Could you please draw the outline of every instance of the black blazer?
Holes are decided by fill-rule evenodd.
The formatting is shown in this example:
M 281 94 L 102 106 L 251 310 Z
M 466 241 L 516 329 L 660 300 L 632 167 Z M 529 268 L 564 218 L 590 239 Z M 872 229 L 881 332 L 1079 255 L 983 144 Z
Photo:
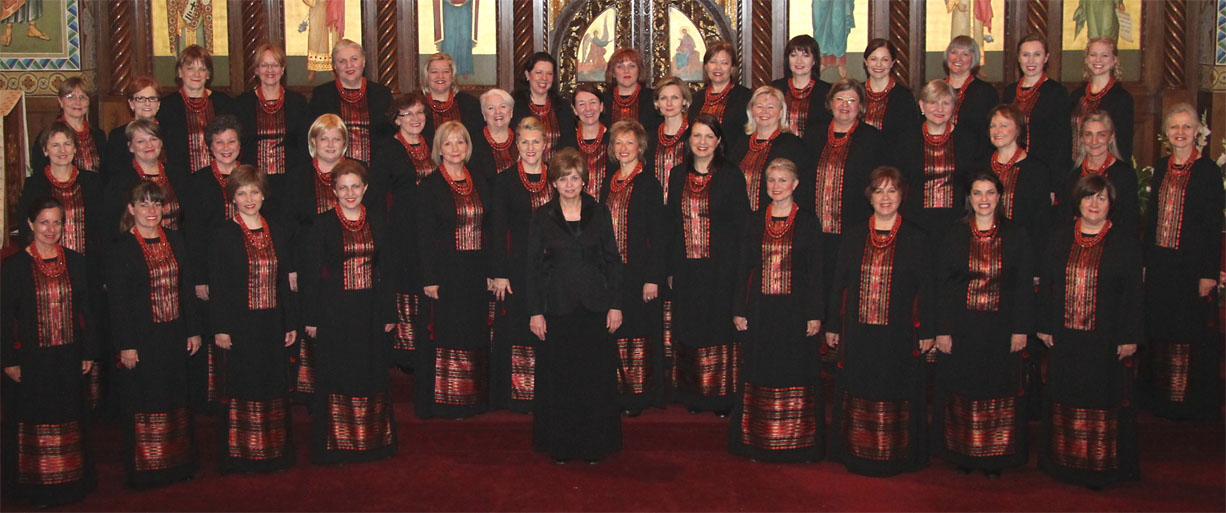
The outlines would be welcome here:
M 606 207 L 584 193 L 578 233 L 573 233 L 564 218 L 559 200 L 555 198 L 538 209 L 534 214 L 530 224 L 525 277 L 525 298 L 529 315 L 562 315 L 570 313 L 581 307 L 592 312 L 604 312 L 610 309 L 620 309 L 622 265 L 616 242 L 610 213 Z

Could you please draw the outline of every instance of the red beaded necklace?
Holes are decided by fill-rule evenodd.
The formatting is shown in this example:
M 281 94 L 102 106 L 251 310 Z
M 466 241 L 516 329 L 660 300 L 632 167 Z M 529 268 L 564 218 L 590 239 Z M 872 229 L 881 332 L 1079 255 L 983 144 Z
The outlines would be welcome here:
M 635 92 L 628 96 L 623 96 L 614 91 L 613 97 L 613 101 L 616 107 L 621 108 L 626 108 L 628 107 L 637 101 L 639 94 L 642 88 L 640 84 L 636 84 Z
M 347 231 L 359 231 L 366 225 L 366 209 L 365 205 L 359 205 L 360 214 L 358 220 L 350 220 L 346 218 L 343 212 L 343 208 L 339 208 L 334 209 L 341 224 Z
M 970 85 L 975 79 L 973 76 L 969 76 L 963 84 L 961 88 L 954 88 L 956 96 L 955 113 L 955 118 L 962 105 L 963 105 L 965 96 Z M 952 87 L 952 77 L 948 77 L 944 80 Z
M 412 160 L 417 161 L 423 160 L 427 157 L 427 153 L 429 149 L 426 145 L 421 142 L 414 144 L 409 143 L 402 133 L 398 131 L 395 137 L 402 145 Z M 419 141 L 422 139 L 419 134 Z
M 544 190 L 548 185 L 548 181 L 544 178 L 547 171 L 545 164 L 541 164 L 541 169 L 540 171 L 541 179 L 534 182 L 529 180 L 522 160 L 517 162 L 517 168 L 520 179 L 526 189 L 533 194 L 537 194 Z
M 44 171 L 45 175 L 52 186 L 58 189 L 65 189 L 74 186 L 79 175 L 79 169 L 75 166 L 71 166 L 70 176 L 65 180 L 61 181 L 55 178 L 50 165 L 46 166 Z
M 338 78 L 335 83 L 342 100 L 348 103 L 357 103 L 365 98 L 367 90 L 367 82 L 364 76 L 361 80 L 360 88 L 354 91 L 349 90 L 344 88 L 340 80 Z
M 972 219 L 971 224 L 971 232 L 974 237 L 979 240 L 987 240 L 995 237 L 998 231 L 998 226 L 996 222 L 993 222 L 992 226 L 988 229 L 983 231 L 979 230 Z
M 1199 157 L 1199 152 L 1194 148 L 1188 159 L 1182 164 L 1175 164 L 1175 159 L 1173 153 L 1168 160 L 1168 173 L 1180 173 L 1189 170 L 1194 163 Z M 74 178 L 75 176 L 75 167 L 74 169 Z
M 791 96 L 797 99 L 807 99 L 813 89 L 814 84 L 816 81 L 811 77 L 808 83 L 803 88 L 796 88 L 794 85 L 794 78 L 788 78 L 788 84 Z
M 836 137 L 836 133 L 834 127 L 834 122 L 832 122 L 828 125 L 827 144 L 833 147 L 840 147 L 848 143 L 851 139 L 854 132 L 859 124 L 859 120 L 855 120 L 849 129 L 845 133 L 843 137 Z
M 1031 101 L 1038 93 L 1040 86 L 1044 84 L 1047 81 L 1048 77 L 1044 70 L 1037 80 L 1030 88 L 1024 88 L 1023 85 L 1024 80 L 1019 80 L 1016 86 L 1014 103 L 1021 104 L 1025 104 Z
M 1082 162 L 1082 176 L 1093 174 L 1094 175 L 1103 175 L 1109 167 L 1117 161 L 1114 156 L 1109 153 L 1101 166 L 1097 168 L 1089 168 L 1089 159 L 1087 156 Z
M 311 160 L 315 171 L 317 180 L 324 184 L 329 188 L 332 188 L 333 176 L 330 169 L 327 173 L 320 169 L 318 157 Z
M 66 261 L 64 249 L 61 245 L 55 244 L 56 256 L 49 261 L 43 258 L 37 249 L 36 243 L 31 243 L 27 248 L 27 252 L 32 258 L 36 269 L 45 276 L 52 278 L 62 275 L 66 270 Z
M 159 160 L 157 167 L 158 172 L 155 174 L 150 174 L 146 172 L 137 159 L 133 159 L 133 168 L 141 178 L 155 181 L 161 184 L 165 183 L 165 179 L 164 164 Z
M 1107 83 L 1099 92 L 1095 93 L 1091 91 L 1092 85 L 1092 81 L 1087 81 L 1085 88 L 1085 96 L 1083 101 L 1094 105 L 1098 105 L 1102 99 L 1113 87 L 1115 83 L 1115 76 L 1110 76 Z
M 922 131 L 926 144 L 930 146 L 941 146 L 945 144 L 954 131 L 954 123 L 952 122 L 947 123 L 947 129 L 942 135 L 932 135 L 929 131 L 929 123 L 925 121 L 922 125 Z
M 794 202 L 786 219 L 782 222 L 777 222 L 773 220 L 772 211 L 773 209 L 769 206 L 763 209 L 765 212 L 765 232 L 767 236 L 777 239 L 782 237 L 791 229 L 798 211 L 798 205 Z
M 547 96 L 544 104 L 539 106 L 535 104 L 530 100 L 528 102 L 529 109 L 538 117 L 543 116 L 551 112 L 551 99 Z
M 140 233 L 137 227 L 133 226 L 130 231 L 136 238 L 147 261 L 151 259 L 153 250 L 151 246 Z M 160 223 L 156 226 L 157 234 L 157 238 L 158 242 L 153 243 L 154 245 L 167 243 L 164 231 Z
M 707 188 L 712 178 L 713 174 L 709 172 L 707 173 L 700 173 L 696 171 L 688 175 L 688 189 L 695 194 L 700 194 Z
M 242 218 L 240 214 L 236 213 L 233 219 L 241 228 L 245 239 L 249 245 L 261 249 L 266 248 L 271 241 L 271 236 L 270 227 L 262 215 L 259 216 L 262 229 L 260 232 L 255 232 L 255 229 L 248 227 Z
M 886 97 L 895 85 L 895 78 L 890 74 L 886 87 L 880 92 L 873 92 L 866 81 L 865 87 L 866 91 L 866 95 L 871 102 L 878 102 L 885 99 Z
M 674 146 L 678 143 L 689 126 L 688 120 L 683 115 L 681 124 L 676 133 L 670 136 L 665 133 L 665 124 L 661 123 L 658 129 L 658 142 L 660 147 L 665 148 Z
M 1082 227 L 1082 219 L 1078 217 L 1074 227 L 1074 234 L 1075 242 L 1080 246 L 1084 248 L 1088 248 L 1100 243 L 1108 232 L 1112 225 L 1111 221 L 1107 220 L 1101 230 L 1093 236 L 1087 237 L 1083 234 Z
M 456 96 L 453 92 L 449 92 L 449 96 L 447 100 L 441 102 L 431 99 L 429 103 L 432 110 L 435 114 L 442 115 L 448 112 L 453 106 L 455 102 Z
M 473 185 L 470 173 L 465 166 L 461 168 L 465 177 L 459 180 L 454 180 L 446 170 L 447 169 L 442 169 L 442 175 L 452 190 L 456 193 L 462 196 L 466 196 L 472 193 L 473 189 Z
M 725 87 L 723 91 L 719 93 L 712 92 L 712 85 L 707 86 L 705 93 L 704 104 L 716 104 L 724 102 L 728 94 L 734 89 L 734 85 L 730 81 Z
M 280 92 L 278 98 L 274 100 L 267 100 L 264 95 L 263 88 L 260 86 L 255 87 L 257 96 L 260 101 L 258 102 L 260 107 L 265 114 L 274 114 L 282 109 L 285 99 L 284 86 L 278 86 Z
M 999 150 L 994 151 L 990 161 L 993 171 L 1000 175 L 1012 168 L 1020 158 L 1022 151 L 1020 148 L 1016 148 L 1010 159 L 1005 163 L 998 162 Z
M 582 135 L 582 127 L 577 129 L 577 143 L 581 152 L 582 152 L 586 155 L 594 154 L 593 153 L 598 150 L 606 130 L 603 124 L 599 124 L 596 138 L 590 143 L 586 142 Z
M 902 218 L 901 214 L 897 214 L 893 225 L 888 233 L 883 235 L 877 233 L 877 230 L 873 229 L 874 223 L 874 216 L 870 216 L 869 221 L 869 234 L 871 242 L 876 248 L 884 248 L 890 246 L 895 241 L 902 222 Z
M 627 184 L 631 183 L 634 179 L 643 169 L 643 162 L 637 162 L 635 167 L 625 179 L 618 178 L 615 174 L 614 178 L 610 183 L 610 190 L 613 192 L 620 192 L 626 188 Z
M 505 141 L 499 143 L 494 140 L 488 126 L 483 128 L 483 132 L 486 139 L 491 148 L 496 151 L 506 151 L 513 144 L 515 139 L 513 130 L 507 128 L 508 136 Z
M 186 109 L 192 112 L 200 112 L 204 110 L 207 105 L 209 98 L 209 91 L 206 89 L 204 94 L 200 97 L 196 98 L 189 97 L 185 89 L 181 87 L 179 91 L 184 103 Z
M 777 128 L 767 139 L 763 139 L 751 138 L 749 141 L 749 150 L 752 152 L 762 152 L 780 133 L 780 129 Z

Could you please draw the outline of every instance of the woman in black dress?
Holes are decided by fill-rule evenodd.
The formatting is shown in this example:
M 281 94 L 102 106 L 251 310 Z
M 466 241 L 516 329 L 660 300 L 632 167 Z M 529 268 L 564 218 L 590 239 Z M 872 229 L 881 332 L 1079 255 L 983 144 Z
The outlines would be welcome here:
M 490 306 L 492 282 L 489 278 L 489 241 L 488 226 L 492 203 L 489 182 L 467 168 L 471 153 L 471 139 L 464 125 L 455 121 L 442 124 L 436 132 L 432 152 L 438 170 L 421 182 L 417 196 L 418 259 L 424 293 L 432 310 L 433 336 L 423 338 L 416 347 L 414 404 L 418 417 L 465 418 L 485 412 L 489 407 Z
M 954 464 L 962 474 L 981 468 L 988 478 L 998 478 L 1002 469 L 1024 465 L 1028 460 L 1024 362 L 1022 354 L 1034 324 L 1033 257 L 1026 229 L 1006 219 L 1001 203 L 1003 184 L 993 172 L 977 171 L 970 176 L 967 215 L 947 234 L 938 258 L 937 285 L 938 309 L 935 345 L 938 352 L 932 434 L 933 452 Z
M 648 164 L 642 161 L 646 147 L 646 132 L 636 121 L 620 121 L 611 127 L 609 155 L 611 163 L 606 173 L 606 183 L 602 188 L 601 201 L 610 212 L 623 267 L 621 300 L 624 322 L 615 335 L 620 363 L 618 378 L 619 403 L 627 416 L 637 416 L 647 406 L 662 406 L 666 396 L 663 343 L 660 322 L 662 318 L 660 284 L 664 283 L 663 269 L 665 228 L 661 220 L 663 206 L 661 186 Z
M 427 57 L 422 66 L 423 88 L 422 93 L 428 100 L 427 105 L 428 109 L 426 123 L 423 133 L 427 139 L 432 139 L 437 128 L 447 121 L 461 121 L 471 132 L 476 133 L 484 124 L 481 103 L 469 94 L 461 91 L 455 81 L 457 67 L 452 55 L 440 52 Z
M 315 388 L 312 404 L 311 458 L 314 463 L 350 463 L 374 461 L 394 456 L 398 449 L 388 371 L 391 345 L 388 334 L 395 326 L 394 298 L 383 268 L 389 260 L 386 233 L 382 219 L 376 215 L 369 215 L 361 200 L 367 189 L 367 172 L 363 165 L 353 160 L 344 160 L 332 170 L 332 187 L 337 199 L 336 207 L 319 215 L 307 236 L 306 251 L 301 255 L 302 315 L 306 335 L 315 340 Z
M 558 91 L 558 84 L 556 76 L 557 62 L 548 52 L 536 52 L 526 61 L 522 69 L 522 82 L 517 77 L 517 87 L 514 93 L 514 111 L 510 126 L 517 126 L 520 120 L 528 116 L 536 116 L 545 127 L 546 149 L 543 159 L 547 162 L 566 137 L 575 130 L 574 114 L 570 105 L 563 100 Z
M 743 114 L 750 99 L 751 91 L 739 83 L 739 67 L 736 48 L 729 42 L 721 40 L 710 44 L 703 57 L 704 73 L 704 86 L 695 93 L 688 115 L 691 124 L 699 114 L 711 114 L 721 121 L 721 129 L 727 139 L 724 143 L 727 148 L 734 148 L 744 136 L 743 129 L 748 119 Z
M 1002 187 L 998 192 L 1000 213 L 1018 227 L 1024 228 L 1030 240 L 1033 266 L 1037 273 L 1037 263 L 1042 257 L 1044 248 L 1051 229 L 1052 189 L 1049 179 L 1051 172 L 1044 162 L 1020 145 L 1031 132 L 1022 110 L 1015 104 L 1003 104 L 995 107 L 990 113 L 989 136 L 995 149 L 990 159 L 991 170 L 999 177 Z
M 367 165 L 371 162 L 373 146 L 393 132 L 392 127 L 386 120 L 384 113 L 388 112 L 392 99 L 390 89 L 377 81 L 367 81 L 364 75 L 365 60 L 362 45 L 348 39 L 343 39 L 335 43 L 332 52 L 332 65 L 336 81 L 315 86 L 310 99 L 310 119 L 316 119 L 325 114 L 337 114 L 347 128 L 348 134 L 345 156 Z
M 875 38 L 869 41 L 864 53 L 864 65 L 867 76 L 865 84 L 866 96 L 864 100 L 866 111 L 863 121 L 881 131 L 885 140 L 893 141 L 911 130 L 921 119 L 915 97 L 910 89 L 896 80 L 893 70 L 894 64 L 898 56 L 898 50 L 886 40 L 881 38 Z
M 1173 153 L 1157 163 L 1147 212 L 1145 245 L 1146 319 L 1150 352 L 1143 367 L 1145 406 L 1159 416 L 1178 419 L 1216 419 L 1221 417 L 1222 384 L 1220 377 L 1221 337 L 1214 332 L 1212 320 L 1216 313 L 1213 300 L 1221 258 L 1222 215 L 1224 196 L 1218 167 L 1206 156 L 1202 156 L 1196 147 L 1200 124 L 1194 108 L 1187 104 L 1176 104 L 1165 115 L 1164 129 Z
M 222 424 L 219 448 L 222 472 L 269 472 L 288 468 L 294 463 L 295 453 L 291 438 L 291 417 L 288 374 L 280 371 L 288 359 L 287 348 L 295 342 L 297 335 L 297 304 L 289 289 L 289 233 L 279 225 L 268 221 L 261 212 L 267 187 L 263 172 L 245 164 L 232 171 L 225 187 L 226 195 L 237 211 L 213 233 L 208 254 L 211 326 L 215 332 L 214 342 L 221 351 L 218 358 L 224 361 L 221 390 L 226 411 L 219 417 Z
M 494 173 L 507 169 L 515 164 L 519 157 L 515 134 L 510 125 L 514 111 L 514 98 L 506 91 L 495 88 L 483 93 L 480 98 L 482 112 L 486 124 L 477 134 L 474 130 L 473 145 L 473 160 L 481 163 L 474 166 Z M 491 174 L 488 178 L 492 184 L 495 178 Z
M 142 181 L 151 181 L 161 185 L 163 197 L 162 204 L 164 211 L 161 223 L 164 228 L 178 230 L 181 223 L 181 204 L 177 191 L 182 188 L 188 174 L 186 169 L 174 167 L 173 161 L 164 161 L 165 150 L 161 133 L 161 124 L 155 120 L 138 119 L 129 123 L 125 129 L 128 150 L 134 157 L 127 162 L 115 165 L 115 171 L 104 185 L 103 202 L 103 232 L 101 236 L 108 240 L 121 233 L 119 226 L 128 204 L 128 194 L 135 185 Z
M 839 351 L 838 376 L 831 423 L 830 456 L 854 473 L 872 476 L 886 476 L 918 470 L 927 464 L 928 450 L 923 354 L 932 349 L 935 332 L 933 318 L 934 295 L 928 238 L 921 228 L 904 220 L 898 209 L 906 195 L 906 185 L 899 170 L 884 166 L 872 171 L 865 194 L 875 211 L 868 221 L 852 227 L 843 237 L 827 304 L 825 342 Z
M 826 101 L 831 85 L 820 79 L 820 51 L 817 43 L 811 35 L 803 34 L 791 38 L 784 50 L 784 54 L 787 58 L 787 65 L 783 78 L 771 82 L 771 86 L 785 93 L 789 117 L 788 124 L 792 133 L 803 139 L 810 131 L 806 128 L 823 126 L 829 119 L 831 114 L 826 105 Z
M 995 87 L 978 77 L 981 64 L 981 54 L 980 47 L 972 37 L 964 35 L 953 38 L 945 50 L 943 67 L 947 75 L 944 81 L 951 86 L 956 97 L 951 119 L 956 129 L 966 131 L 974 136 L 973 141 L 975 145 L 984 147 L 976 151 L 987 151 L 986 131 L 988 120 L 988 111 L 999 102 Z
M 1105 111 L 1115 123 L 1119 153 L 1118 158 L 1131 165 L 1134 129 L 1134 99 L 1120 80 L 1123 72 L 1119 69 L 1118 43 L 1109 36 L 1101 36 L 1092 39 L 1086 44 L 1084 72 L 1085 86 L 1073 89 L 1070 95 L 1070 103 L 1072 138 L 1072 156 L 1075 162 L 1079 156 L 1081 143 L 1079 133 L 1087 117 L 1099 111 Z M 1066 191 L 1075 180 L 1063 185 L 1062 191 Z
M 575 149 L 565 148 L 555 154 L 549 165 L 549 179 L 558 196 L 534 212 L 529 231 L 524 297 L 530 317 L 530 330 L 541 340 L 537 357 L 533 426 L 533 449 L 546 453 L 559 464 L 578 457 L 594 464 L 621 448 L 621 426 L 617 402 L 617 349 L 610 335 L 621 327 L 621 271 L 623 266 L 609 210 L 583 192 L 587 175 L 584 158 Z
M 1117 193 L 1108 178 L 1096 175 L 1080 177 L 1072 192 L 1080 215 L 1074 223 L 1065 223 L 1050 239 L 1040 273 L 1038 336 L 1049 347 L 1042 432 L 1039 453 L 1039 468 L 1058 480 L 1099 489 L 1111 483 L 1139 479 L 1132 357 L 1143 338 L 1142 250 L 1134 235 L 1117 231 L 1108 215 Z
M 493 405 L 497 408 L 508 408 L 514 411 L 530 412 L 534 393 L 533 383 L 535 354 L 537 349 L 535 338 L 528 329 L 528 308 L 515 291 L 523 289 L 524 273 L 528 266 L 528 230 L 534 212 L 551 199 L 553 190 L 546 179 L 547 170 L 541 159 L 544 152 L 544 128 L 536 117 L 527 117 L 515 128 L 519 159 L 516 164 L 501 171 L 495 179 L 490 217 L 491 269 L 494 296 L 501 304 L 495 320 L 496 336 L 492 350 L 493 364 Z
M 623 120 L 631 120 L 639 122 L 648 134 L 653 134 L 661 121 L 653 102 L 655 95 L 654 89 L 645 85 L 642 71 L 645 69 L 642 56 L 636 48 L 622 48 L 615 51 L 608 59 L 606 69 L 605 94 L 602 102 L 608 106 L 607 115 L 601 120 L 608 126 Z
M 766 186 L 772 202 L 760 210 L 761 222 L 752 215 L 743 230 L 734 283 L 746 285 L 736 287 L 732 321 L 742 336 L 744 357 L 740 376 L 744 391 L 734 410 L 730 425 L 728 447 L 733 454 L 761 461 L 780 462 L 807 462 L 820 460 L 824 455 L 824 405 L 819 378 L 818 334 L 824 314 L 820 228 L 816 218 L 792 201 L 799 179 L 795 164 L 780 158 L 767 165 Z
M 692 100 L 691 94 L 685 83 L 675 76 L 669 76 L 658 81 L 654 90 L 654 104 L 661 117 L 658 126 L 655 130 L 650 130 L 644 125 L 648 138 L 648 146 L 645 159 L 653 164 L 656 176 L 664 190 L 663 201 L 668 204 L 669 194 L 670 174 L 673 169 L 681 164 L 686 154 L 686 141 L 690 124 L 686 116 L 686 112 Z
M 1068 121 L 1070 116 L 1067 90 L 1058 81 L 1047 76 L 1046 69 L 1050 54 L 1045 36 L 1032 32 L 1018 43 L 1017 57 L 1022 76 L 1018 82 L 1005 86 L 1002 103 L 1013 104 L 1021 113 L 1028 128 L 1025 137 L 1018 142 L 1033 157 L 1044 164 L 1047 170 L 1053 172 L 1066 169 L 1072 165 L 1069 157 L 1071 150 L 1070 145 L 1072 138 Z M 1049 182 L 1057 176 L 1048 176 Z
M 3 439 L 3 469 L 6 492 L 44 507 L 79 502 L 95 485 L 93 459 L 89 450 L 86 419 L 87 406 L 82 377 L 95 366 L 97 333 L 83 327 L 94 326 L 86 261 L 77 253 L 60 245 L 64 232 L 65 209 L 59 201 L 49 196 L 29 202 L 27 223 L 33 240 L 27 247 L 4 260 L 0 305 L 0 321 L 7 327 L 0 331 L 0 358 L 4 360 L 5 388 Z
M 113 342 L 119 351 L 119 366 L 115 380 L 120 397 L 126 483 L 133 488 L 145 488 L 170 484 L 190 478 L 197 468 L 192 411 L 189 403 L 188 360 L 201 346 L 200 327 L 190 280 L 191 266 L 188 248 L 178 232 L 162 228 L 167 193 L 158 182 L 141 181 L 130 190 L 119 237 L 113 242 L 107 254 L 106 280 Z
M 128 105 L 133 114 L 133 121 L 142 119 L 156 122 L 156 116 L 160 109 L 162 99 L 158 96 L 160 85 L 155 79 L 147 75 L 141 75 L 132 79 L 124 90 Z M 117 172 L 127 169 L 134 156 L 132 152 L 128 147 L 128 139 L 126 134 L 127 122 L 114 128 L 108 133 L 105 152 L 108 157 L 102 171 L 103 182 L 109 181 Z M 161 158 L 165 162 L 164 153 Z
M 1082 177 L 1092 174 L 1105 176 L 1112 184 L 1117 193 L 1109 215 L 1117 232 L 1138 239 L 1139 202 L 1137 192 L 1137 174 L 1130 161 L 1124 159 L 1120 153 L 1114 120 L 1106 111 L 1099 111 L 1085 117 L 1078 132 L 1080 137 L 1079 154 L 1075 160 L 1076 166 L 1066 173 L 1057 188 L 1058 215 L 1057 226 L 1071 221 L 1079 207 L 1075 198 L 1071 197 L 1071 186 Z
M 207 49 L 194 44 L 181 51 L 176 63 L 176 81 L 180 87 L 177 91 L 162 98 L 161 105 L 156 117 L 162 132 L 168 166 L 190 173 L 207 167 L 212 158 L 204 132 L 208 124 L 215 116 L 232 112 L 231 99 L 223 93 L 209 89 L 214 70 L 213 60 Z
M 61 109 L 58 121 L 64 122 L 71 127 L 76 149 L 75 157 L 72 163 L 78 170 L 94 173 L 102 173 L 107 163 L 107 154 L 106 135 L 101 129 L 91 126 L 87 118 L 91 98 L 84 80 L 80 77 L 71 77 L 59 85 L 57 100 Z M 36 172 L 49 164 L 47 155 L 35 151 L 31 156 L 31 166 Z
M 280 46 L 264 43 L 256 47 L 254 54 L 257 60 L 256 71 L 258 85 L 251 90 L 244 92 L 236 98 L 234 112 L 242 125 L 241 162 L 254 165 L 264 173 L 267 187 L 263 214 L 278 224 L 289 224 L 282 217 L 287 199 L 290 173 L 302 172 L 301 160 L 305 152 L 306 133 L 311 122 L 307 100 L 302 94 L 286 89 L 282 83 L 285 74 L 286 56 Z
M 789 159 L 801 169 L 811 169 L 813 159 L 807 156 L 802 139 L 789 132 L 787 101 L 781 91 L 769 86 L 761 86 L 754 91 L 745 109 L 748 123 L 734 128 L 744 137 L 735 138 L 725 132 L 730 141 L 728 159 L 737 164 L 744 174 L 746 183 L 746 193 L 751 209 L 755 211 L 770 202 L 764 187 L 764 172 L 766 164 L 778 158 Z
M 673 292 L 672 328 L 675 369 L 674 397 L 685 404 L 690 412 L 731 410 L 737 388 L 736 365 L 737 346 L 732 342 L 732 326 L 726 321 L 731 316 L 739 231 L 750 210 L 744 192 L 744 176 L 734 164 L 724 159 L 723 138 L 719 121 L 713 115 L 703 114 L 696 118 L 690 132 L 687 159 L 670 174 L 671 199 L 666 209 L 672 219 L 667 269 Z M 716 365 L 702 365 L 705 360 Z
M 585 167 L 588 171 L 589 179 L 585 181 L 585 194 L 599 199 L 610 159 L 608 150 L 609 138 L 606 125 L 601 121 L 604 108 L 599 90 L 592 84 L 579 83 L 572 97 L 573 107 L 577 122 L 577 127 L 573 135 L 563 134 L 565 141 L 562 146 L 576 147 L 585 161 Z

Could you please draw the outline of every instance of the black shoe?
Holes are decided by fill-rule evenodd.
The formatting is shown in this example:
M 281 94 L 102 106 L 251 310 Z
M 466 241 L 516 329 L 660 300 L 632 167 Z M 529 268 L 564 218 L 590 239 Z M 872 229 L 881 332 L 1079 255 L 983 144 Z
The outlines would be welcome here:
M 956 471 L 959 475 L 969 475 L 972 471 L 972 469 L 968 467 L 962 466 L 957 466 Z
M 622 414 L 627 417 L 632 418 L 637 417 L 641 415 L 643 411 L 642 409 L 623 409 Z
M 555 464 L 560 465 L 564 465 L 568 463 L 570 459 L 562 459 L 556 458 L 552 460 Z
M 596 459 L 585 459 L 586 462 L 590 465 L 596 465 L 600 464 L 602 460 L 598 458 L 594 458 Z
M 714 415 L 719 418 L 726 418 L 730 415 L 730 411 L 726 409 L 722 410 L 716 410 L 714 411 Z
M 990 480 L 999 480 L 1001 477 L 1001 470 L 985 470 L 984 473 L 985 477 Z

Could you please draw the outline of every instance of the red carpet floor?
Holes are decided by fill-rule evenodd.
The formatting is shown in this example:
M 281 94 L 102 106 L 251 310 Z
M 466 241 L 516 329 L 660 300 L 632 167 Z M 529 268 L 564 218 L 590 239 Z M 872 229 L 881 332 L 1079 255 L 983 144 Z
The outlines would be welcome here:
M 215 421 L 200 416 L 197 440 L 202 451 L 202 469 L 194 480 L 163 489 L 135 492 L 124 488 L 117 427 L 102 422 L 94 432 L 94 450 L 98 460 L 99 487 L 84 502 L 62 509 L 69 511 L 851 511 L 1226 511 L 1226 448 L 1222 423 L 1175 423 L 1143 416 L 1139 431 L 1143 480 L 1096 491 L 1057 483 L 1036 470 L 1033 455 L 1029 466 L 1005 473 L 1000 481 L 989 481 L 980 474 L 962 476 L 940 459 L 921 472 L 885 479 L 856 477 L 834 463 L 795 465 L 761 464 L 733 457 L 725 451 L 726 422 L 707 414 L 691 416 L 680 406 L 648 411 L 640 417 L 623 421 L 625 450 L 595 467 L 580 462 L 561 466 L 530 450 L 531 416 L 500 412 L 465 420 L 417 420 L 412 413 L 408 379 L 395 373 L 400 452 L 394 459 L 371 464 L 331 467 L 310 465 L 307 448 L 309 417 L 299 408 L 295 414 L 294 437 L 298 442 L 299 464 L 288 471 L 269 475 L 219 475 L 216 469 Z M 2 511 L 29 509 L 27 504 L 2 502 Z

